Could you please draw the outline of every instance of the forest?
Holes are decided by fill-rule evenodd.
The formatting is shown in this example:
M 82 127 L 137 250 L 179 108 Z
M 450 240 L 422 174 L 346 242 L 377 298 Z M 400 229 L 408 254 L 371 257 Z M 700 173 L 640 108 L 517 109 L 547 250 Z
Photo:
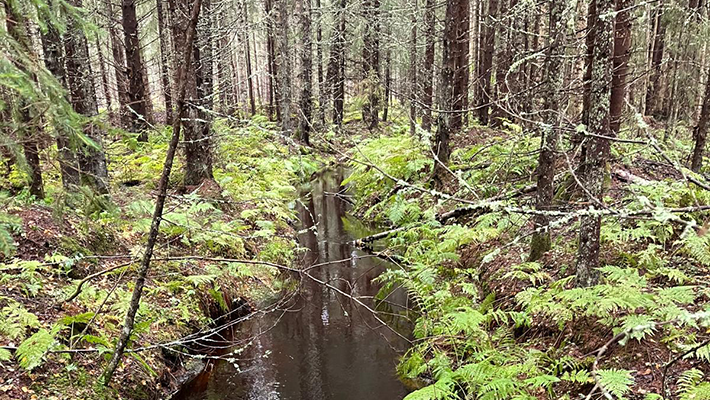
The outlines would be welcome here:
M 71 399 L 434 400 L 577 399 L 710 400 L 710 170 L 706 152 L 710 113 L 710 1 L 691 0 L 0 0 L 0 399 Z

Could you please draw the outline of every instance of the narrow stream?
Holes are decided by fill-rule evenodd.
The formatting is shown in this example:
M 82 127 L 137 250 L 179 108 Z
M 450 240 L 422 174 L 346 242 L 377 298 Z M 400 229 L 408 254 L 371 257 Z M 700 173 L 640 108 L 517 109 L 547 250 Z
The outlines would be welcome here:
M 238 400 L 337 400 L 402 399 L 408 391 L 395 375 L 396 359 L 406 347 L 406 342 L 378 322 L 364 309 L 346 297 L 308 278 L 304 278 L 299 290 L 289 303 L 264 317 L 252 319 L 238 327 L 237 337 L 255 337 L 233 363 L 218 361 L 209 365 L 201 375 L 182 389 L 174 399 L 197 400 L 233 399 Z M 365 304 L 374 305 L 366 296 L 376 296 L 380 286 L 373 281 L 388 265 L 384 261 L 368 256 L 349 244 L 355 238 L 346 229 L 349 203 L 332 194 L 341 191 L 342 171 L 325 171 L 311 182 L 310 196 L 304 196 L 298 210 L 301 223 L 299 241 L 308 250 L 302 263 L 303 267 L 346 259 L 308 270 L 311 275 L 355 296 L 363 296 Z M 406 294 L 395 292 L 388 297 L 388 304 L 406 304 Z

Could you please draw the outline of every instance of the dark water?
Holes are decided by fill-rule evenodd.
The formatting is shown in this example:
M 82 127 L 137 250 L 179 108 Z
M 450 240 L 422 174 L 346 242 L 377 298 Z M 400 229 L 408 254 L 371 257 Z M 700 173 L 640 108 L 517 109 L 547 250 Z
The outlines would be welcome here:
M 232 399 L 237 400 L 337 400 L 402 399 L 408 392 L 395 375 L 396 361 L 406 347 L 406 342 L 374 319 L 370 313 L 346 297 L 308 278 L 302 278 L 300 289 L 290 300 L 275 311 L 240 324 L 235 335 L 243 351 L 234 357 L 234 363 L 219 361 L 209 364 L 203 373 L 185 387 L 175 398 L 194 400 Z M 361 299 L 371 307 L 374 301 L 367 297 L 377 295 L 380 286 L 372 281 L 389 265 L 376 258 L 370 257 L 349 245 L 354 237 L 344 228 L 352 224 L 346 218 L 349 203 L 332 194 L 341 191 L 342 172 L 329 170 L 311 182 L 310 196 L 305 196 L 298 210 L 302 228 L 298 241 L 308 250 L 301 265 L 305 267 L 331 261 L 348 260 L 309 269 L 311 275 Z M 391 312 L 397 312 L 397 304 L 406 304 L 406 295 L 394 291 L 387 299 Z M 390 318 L 391 326 L 398 323 Z

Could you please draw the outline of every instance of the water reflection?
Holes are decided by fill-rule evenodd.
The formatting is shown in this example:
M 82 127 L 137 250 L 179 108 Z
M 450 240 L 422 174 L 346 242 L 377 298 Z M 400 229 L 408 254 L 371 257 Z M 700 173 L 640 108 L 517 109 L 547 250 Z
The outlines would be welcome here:
M 178 397 L 182 399 L 201 400 L 231 399 L 268 400 L 337 400 L 402 399 L 408 392 L 395 375 L 395 368 L 400 352 L 406 348 L 406 342 L 380 324 L 362 308 L 347 298 L 305 277 L 301 289 L 287 308 L 243 324 L 240 336 L 256 336 L 233 364 L 221 361 L 211 365 L 212 371 L 201 378 L 203 383 L 185 387 Z M 333 194 L 339 192 L 343 174 L 338 171 L 329 171 L 312 182 L 311 195 L 304 199 L 298 211 L 303 230 L 299 237 L 300 244 L 309 250 L 303 262 L 305 266 L 340 260 L 346 261 L 323 265 L 310 270 L 311 275 L 327 282 L 343 291 L 358 296 L 374 296 L 380 287 L 372 281 L 387 267 L 386 263 L 373 257 L 358 258 L 365 255 L 349 244 L 352 238 L 345 229 L 343 221 L 349 204 Z M 395 293 L 387 298 L 389 302 L 405 304 L 406 296 L 402 293 Z

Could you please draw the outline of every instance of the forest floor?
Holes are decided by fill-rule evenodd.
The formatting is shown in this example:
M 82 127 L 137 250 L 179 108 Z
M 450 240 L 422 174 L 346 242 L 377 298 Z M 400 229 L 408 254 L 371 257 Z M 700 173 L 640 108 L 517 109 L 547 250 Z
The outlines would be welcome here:
M 495 130 L 474 125 L 452 138 L 451 170 L 438 194 L 431 190 L 431 151 L 404 131 L 360 141 L 349 153 L 353 174 L 347 179 L 361 216 L 393 230 L 391 234 L 374 246 L 393 256 L 403 268 L 384 275 L 385 288 L 405 287 L 416 306 L 414 336 L 416 343 L 399 365 L 400 376 L 420 382 L 421 389 L 411 394 L 408 399 L 459 398 L 460 390 L 486 398 L 602 396 L 661 399 L 664 386 L 673 398 L 709 398 L 710 351 L 706 330 L 710 323 L 710 241 L 707 234 L 708 212 L 675 212 L 670 209 L 699 207 L 709 203 L 710 193 L 683 178 L 693 174 L 685 168 L 692 141 L 686 130 L 664 143 L 662 127 L 625 128 L 622 137 L 640 143 L 614 143 L 604 202 L 607 208 L 620 211 L 603 219 L 599 285 L 589 288 L 575 288 L 574 279 L 579 220 L 574 214 L 591 206 L 585 195 L 574 188 L 575 151 L 569 151 L 558 159 L 555 202 L 557 209 L 569 212 L 571 217 L 558 217 L 552 226 L 552 250 L 534 262 L 528 261 L 533 221 L 524 211 L 535 207 L 534 185 L 540 139 L 511 124 Z M 463 213 L 459 217 L 440 221 L 437 216 L 456 208 L 470 206 L 471 202 L 489 206 L 476 212 Z M 648 210 L 647 214 L 627 219 L 623 213 Z
M 107 145 L 112 186 L 110 201 L 84 192 L 64 198 L 59 179 L 51 164 L 45 171 L 48 198 L 35 202 L 19 189 L 19 170 L 0 181 L 3 191 L 0 227 L 12 235 L 4 262 L 0 253 L 0 343 L 7 348 L 0 350 L 0 399 L 115 399 L 164 398 L 182 382 L 201 368 L 201 363 L 179 353 L 198 351 L 189 342 L 182 345 L 129 353 L 109 387 L 96 384 L 101 371 L 97 357 L 106 358 L 121 327 L 131 293 L 131 282 L 151 219 L 155 190 L 169 139 L 169 130 L 153 131 L 149 143 L 137 143 L 134 136 L 116 131 L 115 141 Z M 278 134 L 270 122 L 257 118 L 233 128 L 221 120 L 214 123 L 216 134 L 214 180 L 195 188 L 181 186 L 182 163 L 179 159 L 174 168 L 159 241 L 136 324 L 132 348 L 144 348 L 178 340 L 210 326 L 210 321 L 228 312 L 241 313 L 235 306 L 253 305 L 280 294 L 284 283 L 279 271 L 265 264 L 291 265 L 299 251 L 292 226 L 297 187 L 323 166 L 326 157 L 310 152 Z M 81 285 L 82 278 L 97 275 Z M 265 263 L 240 263 L 240 259 Z
M 460 206 L 457 201 L 431 194 L 431 154 L 426 142 L 413 139 L 404 118 L 382 124 L 376 132 L 367 132 L 350 110 L 341 133 L 314 134 L 311 151 L 277 134 L 274 126 L 260 117 L 237 127 L 216 121 L 215 181 L 197 188 L 181 187 L 181 162 L 175 166 L 160 240 L 131 347 L 139 349 L 180 339 L 209 325 L 211 320 L 241 305 L 279 296 L 286 283 L 276 268 L 245 262 L 249 260 L 290 266 L 299 255 L 292 226 L 297 186 L 329 162 L 348 164 L 353 173 L 347 180 L 359 216 L 384 228 L 400 229 L 376 246 L 405 267 L 383 274 L 384 289 L 403 286 L 413 299 L 416 343 L 402 360 L 398 373 L 421 387 L 410 399 L 457 398 L 457 388 L 501 399 L 518 395 L 558 398 L 586 395 L 601 383 L 605 393 L 642 398 L 661 391 L 664 379 L 678 398 L 701 385 L 690 371 L 710 372 L 701 352 L 674 362 L 666 372 L 667 363 L 706 338 L 695 314 L 708 309 L 710 253 L 707 236 L 699 229 L 689 229 L 663 213 L 666 208 L 710 204 L 710 194 L 683 180 L 685 170 L 678 170 L 648 146 L 616 143 L 605 204 L 622 210 L 657 209 L 658 217 L 629 219 L 604 218 L 601 285 L 587 289 L 573 288 L 578 218 L 560 221 L 553 229 L 553 249 L 537 262 L 527 262 L 532 224 L 530 216 L 496 210 L 439 222 L 435 216 Z M 106 357 L 119 331 L 131 291 L 130 282 L 150 221 L 155 187 L 167 145 L 168 131 L 156 132 L 148 144 L 137 143 L 132 135 L 122 135 L 109 145 L 113 197 L 109 203 L 86 192 L 62 199 L 58 175 L 48 170 L 48 199 L 35 203 L 22 192 L 3 195 L 0 227 L 11 233 L 15 247 L 0 268 L 0 343 L 13 351 L 0 350 L 0 399 L 68 399 L 163 398 L 203 364 L 165 349 L 129 353 L 110 387 L 98 386 L 97 356 Z M 522 190 L 534 184 L 540 139 L 513 124 L 492 130 L 474 125 L 452 139 L 451 174 L 445 179 L 443 193 L 469 201 L 506 197 L 505 206 L 534 207 L 534 190 Z M 577 210 L 590 206 L 575 190 L 567 162 L 574 163 L 574 151 L 560 160 L 556 203 L 562 210 Z M 668 158 L 681 161 L 689 151 L 689 138 L 681 137 L 662 144 Z M 635 331 L 629 339 L 607 342 L 624 329 L 681 317 L 687 321 Z M 684 213 L 679 216 L 704 227 L 708 213 Z M 85 284 L 77 298 L 67 302 L 84 277 L 108 270 Z M 0 180 L 0 187 L 11 191 L 18 174 Z M 176 349 L 190 351 L 189 344 Z

